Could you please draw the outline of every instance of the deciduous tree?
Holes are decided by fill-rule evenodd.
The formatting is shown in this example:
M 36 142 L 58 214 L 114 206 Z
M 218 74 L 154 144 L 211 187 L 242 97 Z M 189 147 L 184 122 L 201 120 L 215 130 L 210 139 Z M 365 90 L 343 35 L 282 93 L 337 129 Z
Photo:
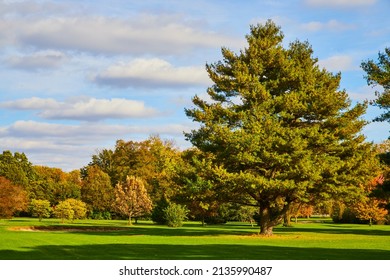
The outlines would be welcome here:
M 73 216 L 71 220 L 73 221 L 75 219 L 82 219 L 86 217 L 87 210 L 86 203 L 80 200 L 72 198 L 70 198 L 64 201 L 67 202 L 70 204 L 70 205 L 73 211 Z
M 0 175 L 8 179 L 16 185 L 23 187 L 27 187 L 32 180 L 34 179 L 35 175 L 32 165 L 28 160 L 26 155 L 23 153 L 16 152 L 12 154 L 10 151 L 4 151 L 0 156 Z
M 98 165 L 87 166 L 85 173 L 86 172 L 85 178 L 83 179 L 81 191 L 81 197 L 84 202 L 86 202 L 92 211 L 102 213 L 106 211 L 109 211 L 114 199 L 114 189 L 111 185 L 110 178 L 107 173 L 103 172 Z
M 147 192 L 143 182 L 139 179 L 133 176 L 127 176 L 125 183 L 118 183 L 115 189 L 115 208 L 122 214 L 127 216 L 129 225 L 133 224 L 132 223 L 132 218 L 136 218 L 152 212 L 152 202 Z
M 12 183 L 11 181 L 4 177 L 0 176 L 0 218 L 12 218 L 15 213 L 19 211 L 24 211 L 27 207 L 27 195 L 23 188 Z
M 375 191 L 378 187 L 382 185 L 384 181 L 383 175 L 379 175 L 373 179 L 367 184 L 363 185 L 362 187 L 366 195 L 366 196 L 362 197 L 360 201 L 357 202 L 352 205 L 352 210 L 356 215 L 357 218 L 361 220 L 368 221 L 370 226 L 375 222 L 379 222 L 384 221 L 388 211 L 384 208 L 387 203 L 386 200 L 375 197 Z
M 69 220 L 73 220 L 74 216 L 74 211 L 72 206 L 69 201 L 60 201 L 54 208 L 54 212 L 53 210 L 55 217 L 56 217 L 60 219 L 63 224 L 66 219 Z
M 278 26 L 269 20 L 266 24 L 251 26 L 250 33 L 246 37 L 248 46 L 237 54 L 226 48 L 222 48 L 223 60 L 205 66 L 214 85 L 207 90 L 210 101 L 204 100 L 198 96 L 193 97 L 194 108 L 186 109 L 187 116 L 200 124 L 200 128 L 185 134 L 187 139 L 203 152 L 211 155 L 214 168 L 214 186 L 228 193 L 232 199 L 239 200 L 244 204 L 254 203 L 259 209 L 260 232 L 264 235 L 271 235 L 274 226 L 281 222 L 291 203 L 303 200 L 310 196 L 320 195 L 324 198 L 332 196 L 344 197 L 359 192 L 358 184 L 366 179 L 369 173 L 366 160 L 372 161 L 371 145 L 366 143 L 361 131 L 366 123 L 362 118 L 367 106 L 363 104 L 352 105 L 345 90 L 339 90 L 341 75 L 331 73 L 319 67 L 310 45 L 306 42 L 295 41 L 284 48 L 283 34 Z
M 29 211 L 33 217 L 38 217 L 40 222 L 44 218 L 49 218 L 52 210 L 50 203 L 48 200 L 32 199 L 29 205 Z
M 79 199 L 80 197 L 81 183 L 80 176 L 78 171 L 73 171 L 69 173 L 65 172 L 59 168 L 55 168 L 44 166 L 34 166 L 33 168 L 36 175 L 36 179 L 31 182 L 27 188 L 29 193 L 30 199 L 41 199 L 50 201 L 51 205 L 55 205 L 62 201 L 66 200 L 68 198 L 72 198 Z

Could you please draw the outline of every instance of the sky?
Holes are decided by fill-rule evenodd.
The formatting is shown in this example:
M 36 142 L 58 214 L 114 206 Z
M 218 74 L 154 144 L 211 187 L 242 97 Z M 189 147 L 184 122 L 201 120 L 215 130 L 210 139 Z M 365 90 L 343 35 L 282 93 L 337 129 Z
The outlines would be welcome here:
M 390 0 L 382 0 L 199 0 L 195 1 L 175 0 L 45 1 L 0 1 L 0 151 L 24 152 L 33 164 L 61 168 L 66 171 L 80 168 L 88 164 L 94 154 L 103 149 L 113 149 L 117 140 L 142 141 L 156 134 L 163 139 L 173 140 L 178 148 L 183 149 L 191 146 L 182 133 L 198 127 L 184 114 L 184 108 L 192 108 L 191 98 L 196 95 L 206 98 L 206 90 L 211 84 L 204 65 L 222 60 L 221 46 L 238 52 L 246 46 L 245 37 L 251 25 L 265 23 L 269 18 L 280 26 L 285 36 L 284 45 L 296 40 L 309 41 L 321 67 L 342 75 L 340 89 L 345 89 L 353 103 L 375 99 L 375 89 L 367 85 L 360 63 L 368 59 L 376 59 L 379 52 L 390 46 Z M 390 127 L 389 123 L 376 123 L 370 122 L 363 131 L 368 141 L 378 143 L 388 138 Z M 378 108 L 370 106 L 364 118 L 369 122 L 381 113 Z

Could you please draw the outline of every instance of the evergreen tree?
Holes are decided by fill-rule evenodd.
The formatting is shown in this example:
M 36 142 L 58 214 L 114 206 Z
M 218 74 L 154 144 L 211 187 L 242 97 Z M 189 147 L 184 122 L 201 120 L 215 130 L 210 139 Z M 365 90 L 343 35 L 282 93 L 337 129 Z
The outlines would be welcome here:
M 367 73 L 366 77 L 368 85 L 376 86 L 380 86 L 383 88 L 383 92 L 376 91 L 377 99 L 372 103 L 380 108 L 386 110 L 383 114 L 375 119 L 375 121 L 390 121 L 390 48 L 386 48 L 384 52 L 379 52 L 377 61 L 369 60 L 362 62 L 361 66 L 363 70 Z
M 370 172 L 367 168 L 368 161 L 372 161 L 371 145 L 366 143 L 361 131 L 365 124 L 361 117 L 365 112 L 367 104 L 357 104 L 352 107 L 346 92 L 339 89 L 341 76 L 319 68 L 311 46 L 306 42 L 297 41 L 290 43 L 286 49 L 283 45 L 283 33 L 271 20 L 267 24 L 251 26 L 250 33 L 246 37 L 248 46 L 237 54 L 226 48 L 222 48 L 223 61 L 205 65 L 209 75 L 214 84 L 207 92 L 212 101 L 203 100 L 198 95 L 193 98 L 194 108 L 186 109 L 187 116 L 200 124 L 199 128 L 185 135 L 195 146 L 212 157 L 215 187 L 229 194 L 232 200 L 248 205 L 253 202 L 259 209 L 260 234 L 271 235 L 274 226 L 281 222 L 291 203 L 302 201 L 315 195 L 327 198 L 331 196 L 346 197 L 359 192 L 358 184 L 366 180 Z

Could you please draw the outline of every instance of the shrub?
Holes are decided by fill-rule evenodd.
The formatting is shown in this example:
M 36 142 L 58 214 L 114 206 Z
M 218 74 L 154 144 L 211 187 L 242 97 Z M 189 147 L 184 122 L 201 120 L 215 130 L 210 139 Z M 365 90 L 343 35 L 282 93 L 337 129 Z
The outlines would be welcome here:
M 74 219 L 82 219 L 86 217 L 87 209 L 86 205 L 83 201 L 71 198 L 68 198 L 70 199 L 65 200 L 69 202 L 72 208 L 74 213 L 72 221 Z
M 49 218 L 51 213 L 51 209 L 50 202 L 47 200 L 36 199 L 32 199 L 29 206 L 29 211 L 33 217 L 38 217 L 40 222 L 44 218 Z
M 67 201 L 62 201 L 55 207 L 53 212 L 54 212 L 55 217 L 60 218 L 63 224 L 65 219 L 72 220 L 73 220 L 74 216 L 74 211 L 72 208 L 72 206 L 69 201 L 65 200 Z
M 187 219 L 188 209 L 184 206 L 178 204 L 172 203 L 171 204 L 167 206 L 164 210 L 164 215 L 166 220 L 166 224 L 170 227 L 180 227 L 183 225 L 183 221 Z
M 112 219 L 111 214 L 109 211 L 91 211 L 89 217 L 90 218 L 96 220 L 110 220 Z
M 54 214 L 56 217 L 61 219 L 63 224 L 65 219 L 72 220 L 85 218 L 87 210 L 86 205 L 85 203 L 79 200 L 73 199 L 72 198 L 64 201 L 61 201 L 54 209 Z

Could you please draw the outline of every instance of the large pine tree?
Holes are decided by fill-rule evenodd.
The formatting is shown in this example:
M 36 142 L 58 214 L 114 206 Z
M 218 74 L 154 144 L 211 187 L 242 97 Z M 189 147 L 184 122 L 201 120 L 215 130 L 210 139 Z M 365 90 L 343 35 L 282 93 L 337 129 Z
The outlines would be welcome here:
M 328 198 L 332 196 L 345 197 L 359 190 L 358 185 L 370 171 L 366 167 L 371 158 L 371 145 L 366 143 L 361 131 L 365 124 L 361 117 L 365 112 L 367 104 L 357 104 L 353 107 L 345 91 L 339 89 L 341 75 L 331 73 L 319 67 L 310 45 L 306 42 L 295 41 L 286 48 L 283 44 L 283 32 L 271 20 L 263 25 L 250 26 L 250 33 L 246 37 L 248 46 L 237 54 L 226 48 L 222 48 L 223 61 L 205 65 L 209 75 L 214 84 L 207 91 L 210 100 L 204 100 L 197 96 L 193 98 L 194 107 L 186 110 L 187 117 L 201 124 L 199 128 L 186 134 L 187 139 L 195 146 L 212 158 L 213 165 L 214 183 L 229 195 L 231 200 L 235 200 L 247 205 L 251 204 L 259 208 L 259 222 L 262 235 L 271 235 L 274 226 L 278 225 L 292 202 L 304 201 L 314 197 Z

